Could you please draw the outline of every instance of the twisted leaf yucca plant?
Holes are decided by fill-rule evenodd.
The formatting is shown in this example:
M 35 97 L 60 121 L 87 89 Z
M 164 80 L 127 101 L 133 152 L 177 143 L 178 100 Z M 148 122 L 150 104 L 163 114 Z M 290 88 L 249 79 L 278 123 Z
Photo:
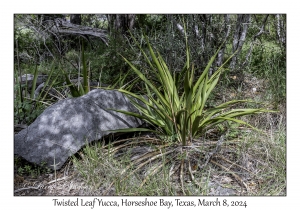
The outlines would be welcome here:
M 186 51 L 187 55 L 184 69 L 180 72 L 179 76 L 171 73 L 161 55 L 154 52 L 147 38 L 146 39 L 150 55 L 150 59 L 141 47 L 140 48 L 151 70 L 151 80 L 149 79 L 129 61 L 125 57 L 124 59 L 143 82 L 144 82 L 147 93 L 147 97 L 133 93 L 120 87 L 119 91 L 125 93 L 138 110 L 138 113 L 119 110 L 114 110 L 116 111 L 142 119 L 156 128 L 152 130 L 147 128 L 137 128 L 119 129 L 114 132 L 151 131 L 168 137 L 173 142 L 166 142 L 164 138 L 156 139 L 158 138 L 145 137 L 129 139 L 128 143 L 115 148 L 114 153 L 122 147 L 130 146 L 145 143 L 156 144 L 156 150 L 147 152 L 132 160 L 132 164 L 137 167 L 127 175 L 124 173 L 132 166 L 130 165 L 121 173 L 125 175 L 122 180 L 126 179 L 137 171 L 151 162 L 157 164 L 153 170 L 148 169 L 149 172 L 141 184 L 141 188 L 150 176 L 156 173 L 170 163 L 171 165 L 168 177 L 178 169 L 183 194 L 186 194 L 184 188 L 184 177 L 186 173 L 190 175 L 191 179 L 200 189 L 202 185 L 196 181 L 192 167 L 196 166 L 196 171 L 205 167 L 208 163 L 213 155 L 223 143 L 224 138 L 222 136 L 217 142 L 215 150 L 210 152 L 210 144 L 206 145 L 199 142 L 194 138 L 204 134 L 206 130 L 216 125 L 227 121 L 231 121 L 253 127 L 247 123 L 237 118 L 242 116 L 272 111 L 264 109 L 228 109 L 233 105 L 238 103 L 251 102 L 246 100 L 235 100 L 224 103 L 213 108 L 206 109 L 205 105 L 208 98 L 218 81 L 224 66 L 230 59 L 233 55 L 221 66 L 217 69 L 213 75 L 209 76 L 209 70 L 217 55 L 219 50 L 215 53 L 198 79 L 194 82 L 194 77 L 195 71 L 194 66 L 190 64 L 189 50 L 186 39 Z M 215 162 L 213 163 L 226 170 L 230 173 L 239 181 L 241 180 L 237 174 L 229 170 L 221 164 Z M 175 142 L 184 146 L 169 146 Z M 183 147 L 190 144 L 194 145 L 191 147 Z M 125 140 L 120 140 L 115 143 L 120 143 Z M 243 182 L 240 182 L 247 188 L 247 185 Z M 109 188 L 115 183 L 113 181 Z M 197 161 L 196 165 L 192 164 Z M 201 146 L 201 150 L 197 149 Z
M 120 110 L 116 111 L 142 119 L 157 128 L 157 130 L 153 130 L 142 128 L 122 129 L 122 131 L 149 131 L 158 132 L 167 136 L 172 136 L 184 146 L 189 144 L 194 137 L 199 136 L 209 128 L 226 121 L 231 121 L 253 127 L 245 122 L 235 118 L 247 115 L 256 114 L 264 112 L 270 112 L 270 110 L 262 109 L 238 109 L 226 110 L 231 106 L 238 103 L 251 102 L 246 100 L 235 100 L 227 102 L 213 108 L 205 110 L 205 105 L 208 98 L 218 81 L 224 66 L 230 59 L 233 55 L 209 77 L 209 70 L 217 55 L 219 50 L 212 57 L 200 77 L 194 83 L 194 75 L 195 71 L 194 66 L 190 64 L 189 52 L 188 45 L 186 50 L 187 56 L 185 66 L 183 70 L 184 75 L 183 87 L 184 91 L 180 94 L 178 83 L 175 78 L 175 74 L 172 75 L 161 55 L 154 52 L 147 38 L 146 39 L 151 58 L 151 61 L 141 47 L 140 49 L 150 67 L 155 78 L 155 83 L 151 80 L 147 79 L 143 73 L 139 70 L 129 61 L 125 57 L 124 59 L 144 83 L 147 91 L 147 99 L 144 97 L 123 89 L 118 89 L 127 95 L 140 113 L 129 112 Z

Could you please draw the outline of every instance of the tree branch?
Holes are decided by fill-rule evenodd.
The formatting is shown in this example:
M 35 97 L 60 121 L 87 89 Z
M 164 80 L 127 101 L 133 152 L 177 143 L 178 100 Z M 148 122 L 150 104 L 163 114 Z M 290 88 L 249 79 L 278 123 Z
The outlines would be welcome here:
M 266 32 L 264 31 L 266 22 L 269 16 L 269 14 L 267 14 L 264 19 L 261 27 L 259 32 L 255 35 L 253 39 L 255 40 L 257 37 Z
M 108 47 L 107 38 L 108 40 L 107 31 L 105 30 L 99 29 L 90 27 L 73 24 L 60 18 L 58 18 L 54 20 L 55 26 L 50 29 L 54 32 L 65 34 L 82 35 L 87 35 L 96 37 L 100 38 Z

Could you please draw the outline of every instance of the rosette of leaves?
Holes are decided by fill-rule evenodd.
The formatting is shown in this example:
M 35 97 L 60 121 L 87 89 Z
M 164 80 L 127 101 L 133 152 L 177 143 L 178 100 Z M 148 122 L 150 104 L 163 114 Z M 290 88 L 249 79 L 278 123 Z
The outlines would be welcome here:
M 198 79 L 194 78 L 195 72 L 195 68 L 190 62 L 190 56 L 186 38 L 186 62 L 184 68 L 179 75 L 172 74 L 163 58 L 159 53 L 154 51 L 146 36 L 150 57 L 148 57 L 145 51 L 140 47 L 140 49 L 146 60 L 151 70 L 152 76 L 150 80 L 130 61 L 123 57 L 132 69 L 144 83 L 147 91 L 147 98 L 124 89 L 118 90 L 127 95 L 139 112 L 131 112 L 120 110 L 114 110 L 122 113 L 142 119 L 154 127 L 154 129 L 146 128 L 137 128 L 119 129 L 114 132 L 150 131 L 156 133 L 161 138 L 157 139 L 146 137 L 144 139 L 139 137 L 132 139 L 127 143 L 121 147 L 130 146 L 144 142 L 152 144 L 155 142 L 157 150 L 142 155 L 131 162 L 136 165 L 136 169 L 131 174 L 147 164 L 161 158 L 161 162 L 157 164 L 155 168 L 149 172 L 141 186 L 146 182 L 147 178 L 160 170 L 167 164 L 171 162 L 179 164 L 182 189 L 184 194 L 184 178 L 185 170 L 189 173 L 192 180 L 198 185 L 194 178 L 191 165 L 192 161 L 197 162 L 205 157 L 202 165 L 198 164 L 196 168 L 204 168 L 209 161 L 212 155 L 218 151 L 224 140 L 223 135 L 217 142 L 215 150 L 211 153 L 209 146 L 201 146 L 197 139 L 204 136 L 207 130 L 225 122 L 232 122 L 245 125 L 257 130 L 259 130 L 239 118 L 243 116 L 257 114 L 267 112 L 274 112 L 263 108 L 255 108 L 251 109 L 247 108 L 232 108 L 232 106 L 240 103 L 253 102 L 246 100 L 234 100 L 223 103 L 212 108 L 206 108 L 206 103 L 210 95 L 218 82 L 225 65 L 234 55 L 234 54 L 209 77 L 209 71 L 220 49 L 215 53 Z M 173 172 L 171 167 L 169 175 L 175 173 Z M 112 151 L 117 152 L 118 147 Z M 235 177 L 239 176 L 231 172 Z
M 142 128 L 122 129 L 122 131 L 150 131 L 167 136 L 173 136 L 174 141 L 181 142 L 184 147 L 194 138 L 203 134 L 206 130 L 226 121 L 231 121 L 236 123 L 243 124 L 255 129 L 253 126 L 237 118 L 247 115 L 257 114 L 271 111 L 262 108 L 252 109 L 228 109 L 232 106 L 239 103 L 252 102 L 247 100 L 232 100 L 209 109 L 205 109 L 206 102 L 212 91 L 218 83 L 220 76 L 225 65 L 233 55 L 209 77 L 209 70 L 217 55 L 219 50 L 215 53 L 198 79 L 194 79 L 195 71 L 194 66 L 190 64 L 189 51 L 187 46 L 187 56 L 185 66 L 181 73 L 181 78 L 183 78 L 183 83 L 184 91 L 180 94 L 179 90 L 180 82 L 175 75 L 172 75 L 161 55 L 157 51 L 156 54 L 147 38 L 146 39 L 151 58 L 150 60 L 142 48 L 141 51 L 145 57 L 156 80 L 146 78 L 144 74 L 139 70 L 129 61 L 125 57 L 124 59 L 144 83 L 147 91 L 147 99 L 142 96 L 123 89 L 118 89 L 127 95 L 135 106 L 139 111 L 139 113 L 129 112 L 118 110 L 116 111 L 139 118 L 154 126 L 156 129 L 154 130 Z

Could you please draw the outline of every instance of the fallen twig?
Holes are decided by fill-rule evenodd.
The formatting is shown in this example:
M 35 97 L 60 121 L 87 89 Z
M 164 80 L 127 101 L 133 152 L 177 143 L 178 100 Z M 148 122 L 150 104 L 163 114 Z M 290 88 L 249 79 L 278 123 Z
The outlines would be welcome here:
M 27 187 L 25 188 L 21 188 L 14 191 L 14 193 L 16 193 L 26 190 L 38 190 L 42 188 L 40 187 Z

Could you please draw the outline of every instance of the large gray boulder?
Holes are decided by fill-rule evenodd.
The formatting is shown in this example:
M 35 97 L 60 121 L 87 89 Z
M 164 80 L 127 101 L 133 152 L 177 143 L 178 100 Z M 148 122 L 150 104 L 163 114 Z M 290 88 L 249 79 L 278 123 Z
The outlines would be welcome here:
M 124 110 L 133 112 L 137 112 L 136 108 L 132 105 L 127 97 L 118 91 L 110 90 L 96 89 L 81 97 L 62 100 L 49 107 L 30 125 L 25 129 L 14 136 L 14 153 L 33 163 L 40 164 L 45 162 L 47 166 L 54 169 L 54 157 L 57 165 L 55 169 L 60 169 L 69 157 L 74 154 L 86 144 L 98 139 L 112 132 L 108 130 L 137 127 L 141 126 L 144 123 L 139 119 L 116 112 L 108 109 L 113 109 Z

